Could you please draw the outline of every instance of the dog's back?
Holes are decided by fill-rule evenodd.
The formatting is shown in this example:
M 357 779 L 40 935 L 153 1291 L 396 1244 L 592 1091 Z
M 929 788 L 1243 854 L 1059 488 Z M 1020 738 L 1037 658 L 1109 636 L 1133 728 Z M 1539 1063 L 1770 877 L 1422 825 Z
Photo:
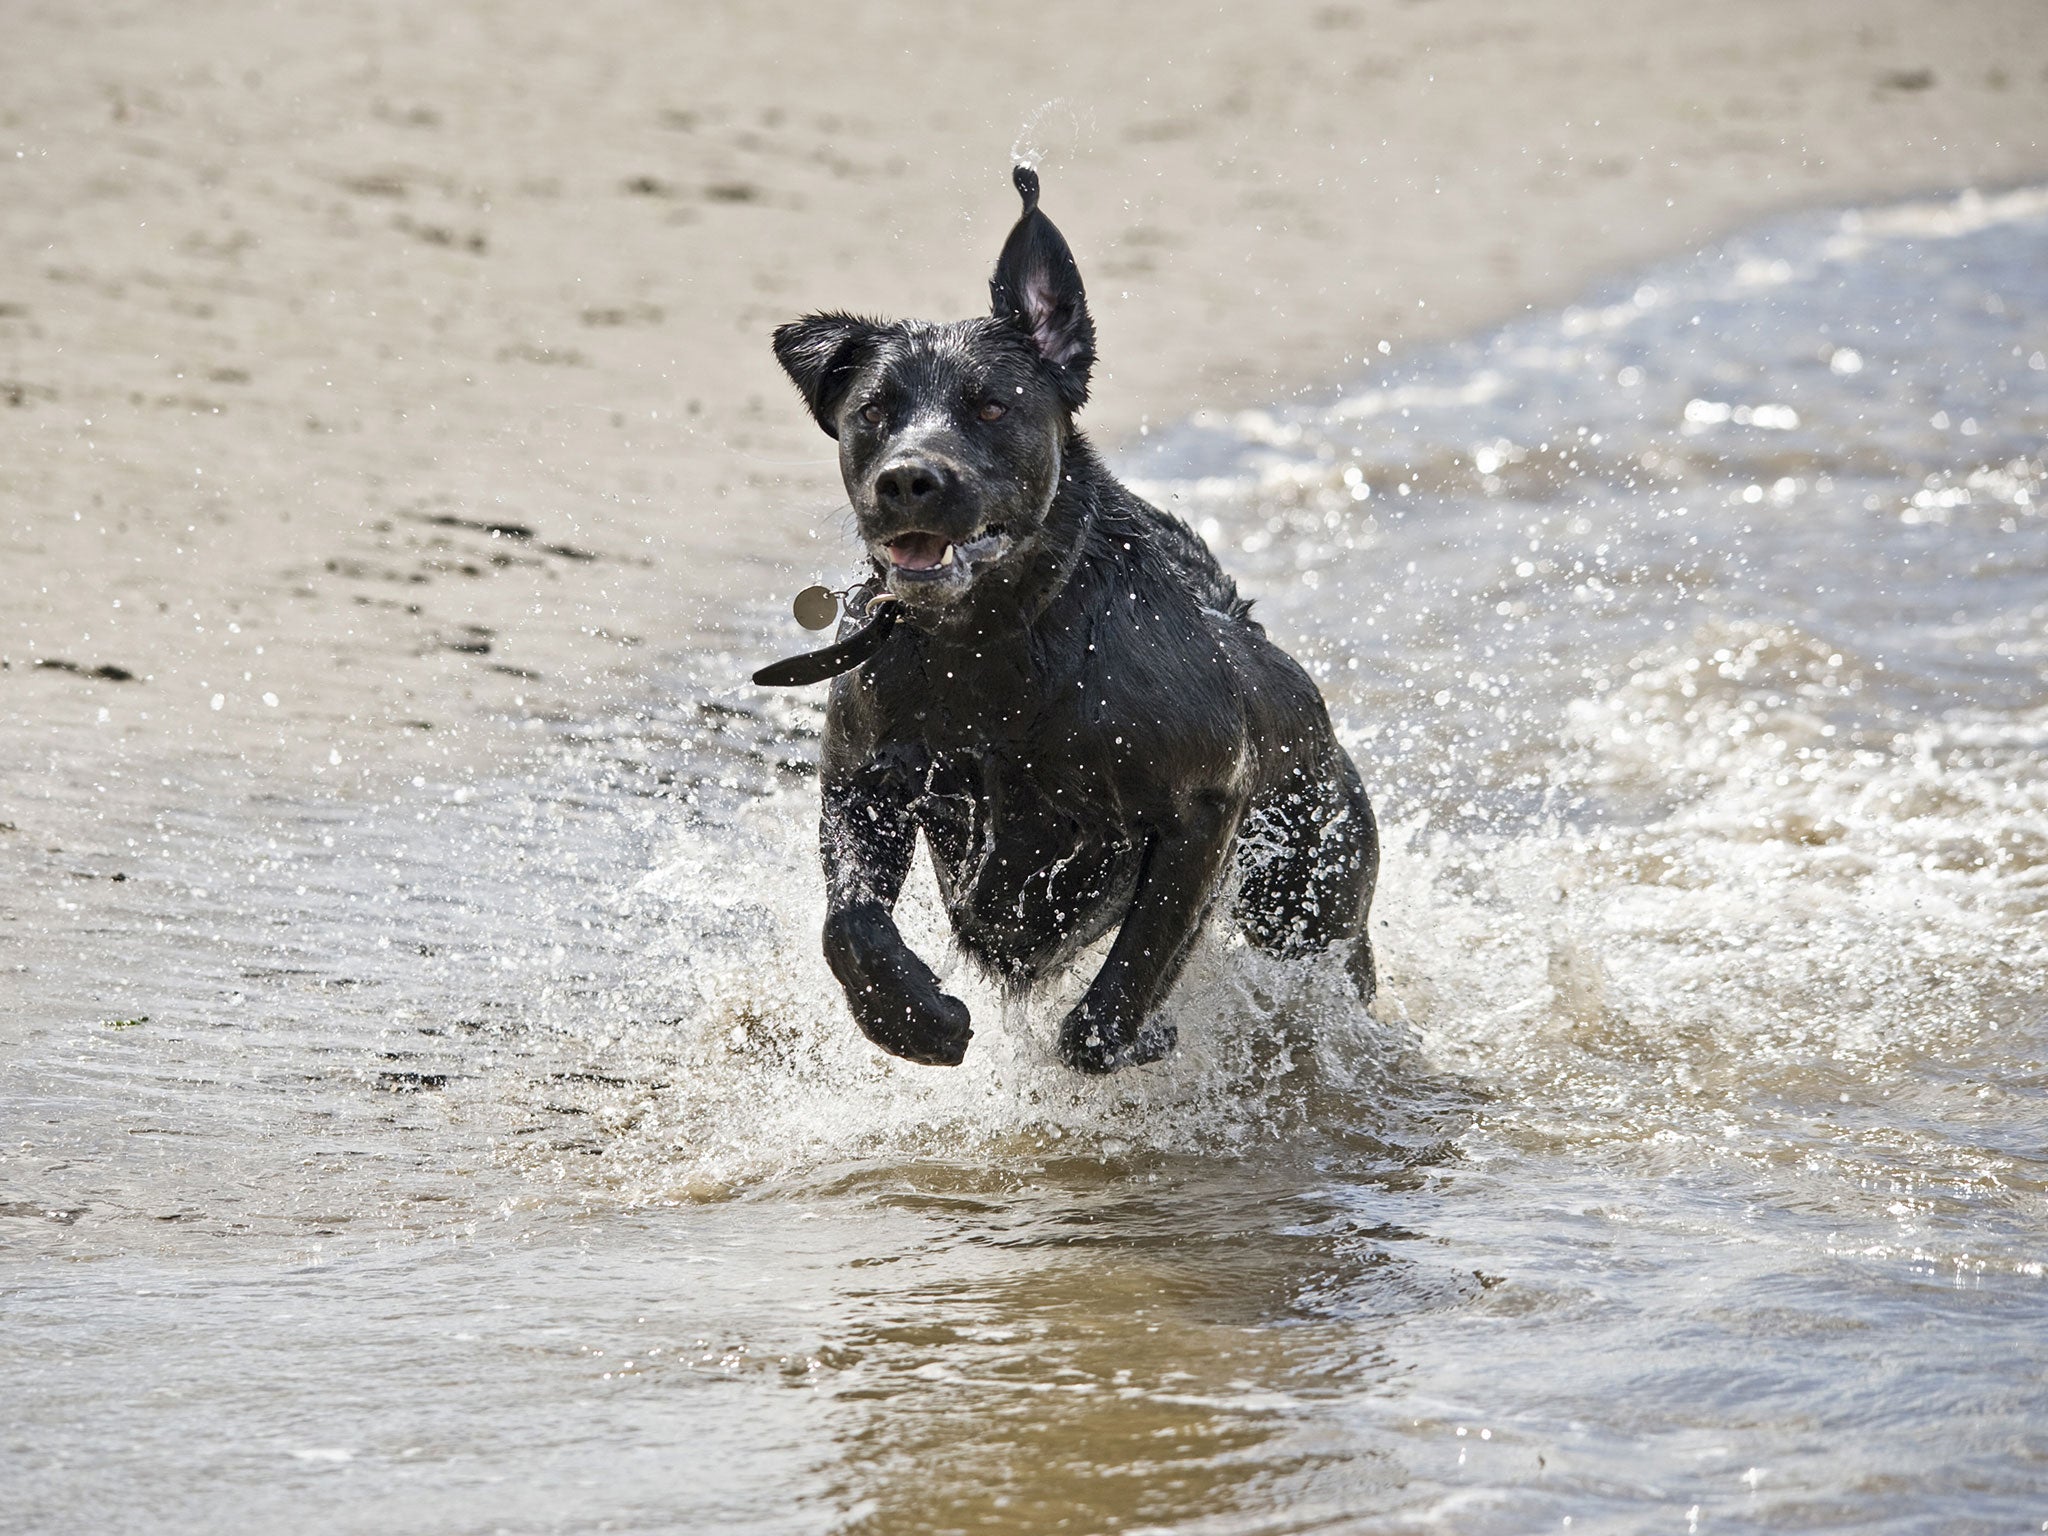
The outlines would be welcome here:
M 1240 596 L 1234 580 L 1225 572 L 1208 546 L 1181 518 L 1151 506 L 1118 486 L 1122 493 L 1098 525 L 1105 541 L 1142 541 L 1154 566 L 1172 575 L 1204 609 L 1235 619 L 1248 619 L 1252 603 Z

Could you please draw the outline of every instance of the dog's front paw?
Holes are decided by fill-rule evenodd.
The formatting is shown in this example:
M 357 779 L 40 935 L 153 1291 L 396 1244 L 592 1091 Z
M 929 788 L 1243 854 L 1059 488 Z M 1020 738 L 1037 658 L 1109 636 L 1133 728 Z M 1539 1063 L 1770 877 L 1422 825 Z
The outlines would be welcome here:
M 824 952 L 864 1035 L 879 1047 L 903 1059 L 927 1065 L 959 1065 L 972 1035 L 967 1007 L 941 990 L 936 976 L 903 942 L 888 913 L 875 903 L 847 906 L 828 915 L 824 933 Z
M 1072 1068 L 1089 1074 L 1102 1075 L 1159 1060 L 1173 1050 L 1177 1042 L 1177 1028 L 1160 1017 L 1135 1023 L 1111 1008 L 1102 1007 L 1085 998 L 1064 1019 L 1058 1043 L 1061 1056 Z
M 929 995 L 909 1001 L 899 995 L 885 1001 L 872 995 L 855 1001 L 856 1021 L 867 1039 L 894 1056 L 920 1064 L 958 1066 L 964 1058 L 972 1034 L 969 1011 L 961 1001 L 932 989 Z

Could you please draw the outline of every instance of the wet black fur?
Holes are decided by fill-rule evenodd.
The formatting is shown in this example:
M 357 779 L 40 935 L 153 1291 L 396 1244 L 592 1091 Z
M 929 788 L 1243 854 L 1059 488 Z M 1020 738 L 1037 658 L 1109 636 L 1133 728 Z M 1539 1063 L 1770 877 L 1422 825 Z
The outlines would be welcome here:
M 918 1063 L 958 1064 L 971 1036 L 968 1013 L 903 941 L 891 914 L 922 832 L 961 948 L 988 972 L 1027 985 L 1114 929 L 1109 957 L 1060 1029 L 1064 1059 L 1092 1073 L 1157 1059 L 1174 1046 L 1174 1029 L 1158 1012 L 1234 862 L 1234 918 L 1252 944 L 1287 955 L 1347 945 L 1353 977 L 1369 999 L 1374 976 L 1365 923 L 1379 859 L 1373 813 L 1312 681 L 1265 633 L 1205 545 L 1184 523 L 1144 503 L 1109 474 L 1071 419 L 1086 398 L 1095 340 L 1079 274 L 1065 240 L 1037 207 L 1037 177 L 1021 167 L 1015 175 L 1026 205 L 995 269 L 990 316 L 949 324 L 872 322 L 841 314 L 814 315 L 778 329 L 774 349 L 824 430 L 839 441 L 842 473 L 873 567 L 862 597 L 885 591 L 903 601 L 903 619 L 876 657 L 833 682 L 823 752 L 821 850 L 829 894 L 824 949 L 862 1030 L 881 1048 Z M 887 543 L 913 531 L 993 551 L 939 574 L 894 570 Z

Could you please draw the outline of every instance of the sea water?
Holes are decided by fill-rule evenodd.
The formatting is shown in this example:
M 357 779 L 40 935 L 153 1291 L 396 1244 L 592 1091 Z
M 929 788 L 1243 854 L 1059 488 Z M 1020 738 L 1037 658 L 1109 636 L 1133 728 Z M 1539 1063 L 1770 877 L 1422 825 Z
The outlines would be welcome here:
M 60 871 L 14 917 L 0 1221 L 0 1531 L 572 1532 L 2048 1530 L 2048 190 L 2020 190 L 1789 218 L 1464 343 L 1373 351 L 1349 382 L 1255 412 L 1201 412 L 1120 452 L 1118 470 L 1200 530 L 1321 686 L 1381 814 L 1386 857 L 1373 920 L 1383 991 L 1367 1013 L 1334 966 L 1275 964 L 1212 932 L 1170 1004 L 1182 1045 L 1167 1063 L 1096 1082 L 1067 1072 L 1050 1042 L 1085 973 L 1020 1002 L 993 995 L 948 955 L 929 873 L 914 876 L 904 926 L 976 1013 L 967 1064 L 942 1072 L 885 1060 L 856 1034 L 816 949 L 815 698 L 761 694 L 735 680 L 793 644 L 768 591 L 591 713 L 505 722 L 497 772 L 312 796 L 163 762 L 117 892 L 67 903 Z

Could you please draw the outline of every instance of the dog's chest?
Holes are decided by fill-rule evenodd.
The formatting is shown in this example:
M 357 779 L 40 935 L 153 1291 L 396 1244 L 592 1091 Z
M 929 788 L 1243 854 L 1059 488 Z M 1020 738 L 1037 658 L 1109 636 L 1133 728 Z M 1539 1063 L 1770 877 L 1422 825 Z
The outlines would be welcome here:
M 1100 734 L 1103 686 L 1097 661 L 1077 644 L 1053 653 L 995 637 L 985 647 L 968 643 L 938 645 L 918 636 L 864 678 L 879 738 L 914 741 L 935 759 L 957 756 L 1001 759 L 1017 771 L 1046 784 L 1048 794 L 1063 780 L 1088 777 L 1103 767 Z
M 1119 837 L 1123 831 L 1114 789 L 1082 756 L 1063 749 L 1061 743 L 1034 736 L 995 738 L 986 735 L 963 742 L 926 741 L 928 768 L 916 808 L 919 821 L 982 846 L 998 843 L 1057 854 L 1074 846 Z
M 999 750 L 945 752 L 932 759 L 914 814 L 925 834 L 957 932 L 967 947 L 1005 968 L 1029 972 L 1104 929 L 1127 905 L 1137 866 L 1136 845 L 1104 799 Z

